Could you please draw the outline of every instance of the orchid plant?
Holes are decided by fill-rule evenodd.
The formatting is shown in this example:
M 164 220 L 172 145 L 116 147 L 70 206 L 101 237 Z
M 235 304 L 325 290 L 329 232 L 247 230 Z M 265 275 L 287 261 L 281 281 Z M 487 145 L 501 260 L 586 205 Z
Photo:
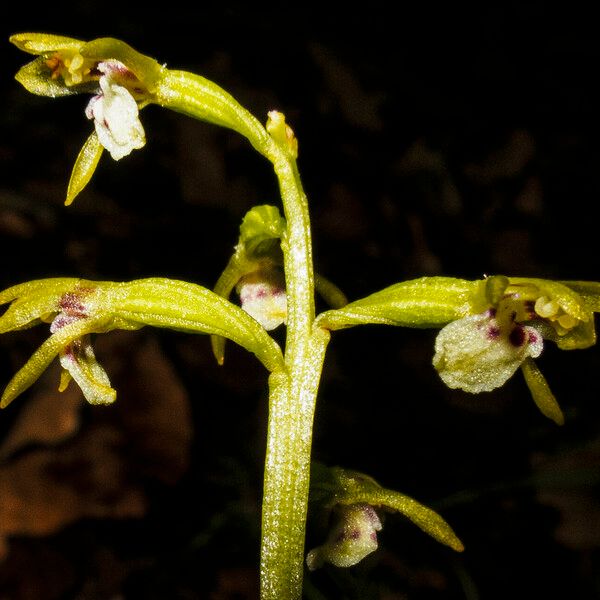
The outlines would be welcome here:
M 49 34 L 22 33 L 11 37 L 12 44 L 36 57 L 16 74 L 17 80 L 31 93 L 52 97 L 81 93 L 91 94 L 85 113 L 94 125 L 76 160 L 66 194 L 67 206 L 86 188 L 105 149 L 114 160 L 120 160 L 147 143 L 139 111 L 151 103 L 239 133 L 271 164 L 279 184 L 282 206 L 264 205 L 251 208 L 241 223 L 238 243 L 214 289 L 162 277 L 125 282 L 104 282 L 70 278 L 52 278 L 19 283 L 0 293 L 0 305 L 9 304 L 0 318 L 0 334 L 43 323 L 49 324 L 50 336 L 7 384 L 0 403 L 4 407 L 31 386 L 57 356 L 63 369 L 58 388 L 62 392 L 73 379 L 91 404 L 110 404 L 117 398 L 108 375 L 94 355 L 91 335 L 118 329 L 134 329 L 151 326 L 211 335 L 212 350 L 219 365 L 224 363 L 226 338 L 235 342 L 256 356 L 268 373 L 269 413 L 264 480 L 260 574 L 262 600 L 293 600 L 301 597 L 304 568 L 315 569 L 327 562 L 341 568 L 354 565 L 376 549 L 383 512 L 398 512 L 454 551 L 462 551 L 463 544 L 440 515 L 406 495 L 384 488 L 366 474 L 310 462 L 313 419 L 326 349 L 333 331 L 368 324 L 438 329 L 432 365 L 447 386 L 475 394 L 501 387 L 520 369 L 536 405 L 545 416 L 562 425 L 564 416 L 536 362 L 548 340 L 564 350 L 587 348 L 595 343 L 594 313 L 600 311 L 600 282 L 556 281 L 495 275 L 472 281 L 447 277 L 426 277 L 397 283 L 351 303 L 333 283 L 314 272 L 308 206 L 297 167 L 298 141 L 281 111 L 269 111 L 265 126 L 224 90 L 197 74 L 169 69 L 117 39 L 103 38 L 87 42 Z M 309 507 L 330 525 L 320 546 L 305 552 L 305 531 Z M 283 326 L 287 328 L 283 347 L 268 332 Z M 316 316 L 315 291 L 331 308 Z

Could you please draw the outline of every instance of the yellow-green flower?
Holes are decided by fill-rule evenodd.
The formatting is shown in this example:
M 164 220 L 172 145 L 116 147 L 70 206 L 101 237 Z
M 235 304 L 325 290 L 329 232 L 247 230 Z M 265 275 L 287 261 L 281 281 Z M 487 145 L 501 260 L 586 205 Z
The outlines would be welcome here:
M 111 402 L 117 397 L 106 373 L 96 360 L 90 341 L 90 334 L 102 333 L 117 329 L 132 330 L 145 326 L 164 327 L 192 333 L 217 334 L 231 339 L 255 354 L 270 372 L 283 368 L 283 359 L 279 347 L 260 325 L 244 311 L 213 292 L 195 284 L 161 278 L 151 278 L 122 283 L 89 281 L 71 278 L 50 278 L 20 284 L 0 292 L 0 305 L 11 303 L 0 319 L 0 333 L 18 330 L 42 323 L 50 323 L 50 336 L 9 382 L 0 401 L 2 408 L 32 385 L 57 355 L 64 370 L 59 388 L 63 390 L 72 378 L 80 386 L 87 400 L 94 404 Z
M 474 393 L 492 390 L 502 385 L 520 368 L 535 401 L 542 413 L 561 425 L 565 419 L 544 377 L 533 360 L 541 355 L 544 340 L 553 341 L 560 349 L 567 350 L 587 348 L 597 342 L 593 314 L 600 311 L 600 283 L 581 281 L 552 281 L 543 279 L 497 276 L 474 281 L 445 277 L 426 277 L 398 283 L 335 310 L 328 310 L 317 317 L 317 324 L 331 331 L 363 324 L 381 324 L 420 328 L 439 328 L 433 362 L 442 379 L 448 386 Z
M 471 310 L 483 309 L 481 313 L 469 314 L 444 326 L 437 335 L 433 363 L 444 382 L 450 387 L 474 393 L 492 390 L 503 385 L 520 367 L 536 403 L 544 414 L 559 424 L 565 422 L 562 412 L 543 376 L 532 359 L 539 357 L 542 351 L 544 338 L 553 341 L 562 349 L 586 348 L 595 343 L 596 338 L 593 315 L 597 302 L 587 300 L 577 292 L 577 281 L 572 284 L 538 279 L 495 276 L 482 281 L 473 296 Z M 581 281 L 579 286 L 587 286 Z
M 287 223 L 277 207 L 269 205 L 258 205 L 249 210 L 242 220 L 238 242 L 234 248 L 234 252 L 214 288 L 214 292 L 225 298 L 229 298 L 234 289 L 239 296 L 242 309 L 250 315 L 267 330 L 272 330 L 287 322 L 287 298 L 286 285 L 283 269 L 283 254 L 281 248 L 281 240 L 286 234 Z M 332 306 L 341 306 L 347 302 L 343 293 L 331 282 L 317 274 L 315 278 L 315 289 Z M 213 336 L 212 342 L 213 352 L 220 365 L 224 360 L 224 341 L 222 337 Z M 285 137 L 285 124 L 282 119 L 277 126 L 284 127 L 283 133 Z
M 327 562 L 339 567 L 353 566 L 378 548 L 377 534 L 383 527 L 379 516 L 385 513 L 398 513 L 406 517 L 436 540 L 459 552 L 464 549 L 463 544 L 449 525 L 439 514 L 408 496 L 396 491 L 384 488 L 368 475 L 338 467 L 327 467 L 314 461 L 311 466 L 311 483 L 309 511 L 310 518 L 319 524 L 326 525 L 329 530 L 324 543 L 308 552 L 306 559 L 307 567 L 312 571 Z
M 59 389 L 64 390 L 72 377 L 78 383 L 88 401 L 95 404 L 112 402 L 116 396 L 115 390 L 111 388 L 108 376 L 96 360 L 90 342 L 89 334 L 102 332 L 117 328 L 136 329 L 143 325 L 121 319 L 109 310 L 115 301 L 109 284 L 68 278 L 35 281 L 15 286 L 0 293 L 0 304 L 12 302 L 0 319 L 0 333 L 32 326 L 41 322 L 50 323 L 51 335 L 34 354 L 22 369 L 15 375 L 2 396 L 1 405 L 5 406 L 29 387 L 58 355 L 64 370 Z
M 108 150 L 114 160 L 119 160 L 145 145 L 145 134 L 138 116 L 139 109 L 155 100 L 158 85 L 166 69 L 152 59 L 137 52 L 122 41 L 110 38 L 102 38 L 88 42 L 65 37 L 46 34 L 24 33 L 11 36 L 10 41 L 22 50 L 37 56 L 34 60 L 20 69 L 15 78 L 33 94 L 55 97 L 78 93 L 89 93 L 93 95 L 86 109 L 86 115 L 94 122 L 95 130 L 85 143 L 76 161 L 68 188 L 66 204 L 70 204 L 90 180 L 104 150 Z

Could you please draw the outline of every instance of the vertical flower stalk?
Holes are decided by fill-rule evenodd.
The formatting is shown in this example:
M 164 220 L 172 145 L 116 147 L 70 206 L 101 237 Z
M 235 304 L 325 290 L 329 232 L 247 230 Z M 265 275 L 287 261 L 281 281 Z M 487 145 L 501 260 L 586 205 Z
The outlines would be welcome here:
M 213 83 L 199 76 L 182 71 L 166 71 L 157 88 L 155 102 L 164 107 L 235 130 L 246 137 L 254 148 L 271 162 L 278 180 L 286 224 L 281 236 L 286 293 L 287 331 L 285 354 L 285 369 L 272 373 L 269 382 L 269 412 L 263 498 L 261 558 L 261 599 L 266 600 L 292 600 L 301 598 L 304 558 L 304 543 L 308 504 L 313 421 L 318 387 L 329 333 L 315 325 L 315 280 L 313 267 L 311 232 L 307 198 L 304 193 L 296 163 L 298 145 L 292 129 L 286 124 L 284 115 L 276 111 L 270 111 L 266 129 L 232 97 Z
M 296 165 L 297 141 L 281 113 L 273 111 L 269 115 L 267 128 L 272 140 L 267 152 L 278 178 L 287 226 L 281 239 L 286 279 L 287 301 L 287 334 L 285 356 L 287 371 L 285 376 L 271 376 L 270 383 L 269 418 L 263 499 L 261 560 L 261 599 L 266 600 L 296 599 L 302 596 L 305 533 L 310 479 L 310 465 L 313 423 L 316 400 L 325 352 L 330 336 L 329 332 L 314 326 L 314 279 L 310 222 L 307 202 Z

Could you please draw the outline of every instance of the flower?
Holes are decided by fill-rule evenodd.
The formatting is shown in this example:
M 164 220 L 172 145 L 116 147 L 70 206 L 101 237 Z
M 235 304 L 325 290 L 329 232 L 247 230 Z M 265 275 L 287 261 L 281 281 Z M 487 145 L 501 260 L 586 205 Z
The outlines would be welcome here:
M 347 567 L 355 565 L 378 548 L 377 532 L 382 529 L 380 513 L 397 513 L 406 517 L 421 529 L 438 541 L 461 553 L 465 547 L 449 525 L 439 514 L 410 497 L 397 491 L 384 488 L 368 475 L 339 467 L 329 467 L 313 461 L 311 468 L 309 507 L 309 519 L 319 526 L 329 527 L 326 542 L 307 553 L 306 562 L 309 569 L 313 570 L 328 562 L 339 567 Z
M 105 404 L 114 401 L 116 394 L 105 371 L 97 361 L 92 348 L 90 335 L 119 329 L 132 330 L 148 325 L 196 333 L 217 334 L 229 338 L 256 355 L 269 371 L 283 369 L 283 359 L 280 348 L 259 324 L 244 311 L 208 289 L 191 283 L 161 278 L 151 278 L 120 283 L 114 282 L 97 282 L 71 278 L 49 278 L 22 283 L 0 292 L 0 305 L 11 303 L 0 317 L 0 334 L 25 328 L 41 323 L 50 323 L 50 336 L 8 383 L 0 401 L 0 406 L 4 407 L 34 383 L 55 357 L 59 357 L 63 371 L 59 389 L 64 390 L 71 379 L 75 380 L 90 403 Z
M 34 354 L 26 364 L 13 378 L 6 388 L 0 403 L 3 408 L 29 387 L 41 374 L 58 354 L 63 370 L 59 390 L 65 390 L 71 378 L 77 382 L 89 402 L 95 404 L 105 404 L 113 402 L 116 396 L 105 371 L 96 360 L 91 346 L 89 334 L 106 331 L 117 328 L 136 329 L 143 325 L 121 320 L 110 312 L 110 305 L 116 300 L 110 297 L 110 284 L 69 278 L 58 278 L 30 282 L 12 287 L 0 294 L 0 304 L 12 302 L 0 319 L 0 333 L 30 326 L 40 322 L 49 322 L 51 335 Z
M 75 163 L 67 192 L 66 204 L 70 204 L 91 179 L 104 149 L 108 150 L 114 160 L 119 160 L 145 145 L 145 134 L 138 117 L 139 110 L 155 99 L 156 91 L 166 69 L 152 59 L 137 52 L 122 41 L 110 38 L 101 38 L 88 42 L 65 37 L 46 34 L 24 33 L 11 36 L 10 41 L 26 52 L 36 55 L 35 59 L 20 69 L 15 78 L 33 94 L 55 97 L 79 93 L 92 93 L 93 97 L 86 108 L 88 118 L 94 120 L 95 130 L 85 143 Z
M 471 313 L 448 324 L 441 329 L 436 339 L 433 363 L 443 381 L 451 388 L 458 388 L 473 394 L 501 387 L 520 367 L 536 404 L 544 414 L 559 424 L 564 423 L 564 417 L 548 385 L 533 360 L 541 355 L 544 338 L 554 342 L 562 349 L 586 348 L 596 342 L 593 313 L 599 309 L 597 284 L 586 282 L 558 282 L 529 278 L 508 278 L 501 275 L 483 279 L 470 301 Z
M 337 567 L 349 567 L 355 565 L 378 548 L 377 533 L 383 528 L 376 511 L 371 505 L 364 503 L 347 505 L 338 505 L 335 510 L 334 524 L 329 533 L 326 542 L 322 545 L 308 552 L 306 562 L 309 569 L 314 570 L 327 561 Z

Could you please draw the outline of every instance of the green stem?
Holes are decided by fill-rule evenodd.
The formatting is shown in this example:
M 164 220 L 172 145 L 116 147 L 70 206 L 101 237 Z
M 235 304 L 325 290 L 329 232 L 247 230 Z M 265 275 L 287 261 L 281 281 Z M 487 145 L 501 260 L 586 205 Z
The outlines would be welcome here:
M 305 534 L 310 476 L 310 463 L 314 410 L 324 356 L 330 333 L 319 329 L 306 346 L 307 353 L 301 367 L 288 373 L 271 374 L 269 415 L 263 499 L 261 561 L 261 600 L 298 600 L 302 594 Z
M 307 509 L 308 503 L 313 422 L 317 395 L 325 352 L 330 335 L 327 331 L 314 327 L 315 312 L 314 301 L 314 279 L 310 222 L 306 197 L 303 191 L 295 160 L 274 142 L 269 150 L 268 156 L 273 163 L 280 187 L 287 227 L 282 243 L 288 307 L 285 357 L 287 375 L 272 375 L 270 382 L 270 403 L 263 501 L 261 561 L 261 600 L 296 600 L 301 598 Z
M 260 122 L 228 93 L 213 82 L 195 74 L 186 71 L 166 70 L 155 92 L 154 102 L 164 107 L 187 115 L 193 118 L 205 121 L 234 130 L 246 137 L 257 151 L 264 155 L 272 140 Z
M 284 369 L 278 369 L 271 374 L 268 434 L 266 451 L 262 527 L 261 566 L 261 600 L 297 600 L 301 597 L 304 556 L 304 544 L 309 487 L 312 434 L 316 397 L 329 333 L 315 326 L 314 285 L 311 232 L 307 200 L 303 190 L 295 160 L 284 139 L 271 136 L 255 117 L 219 86 L 199 76 L 182 71 L 166 71 L 157 88 L 154 101 L 160 105 L 202 120 L 230 128 L 244 135 L 256 149 L 272 163 L 279 182 L 287 228 L 281 240 L 287 293 L 287 333 Z

